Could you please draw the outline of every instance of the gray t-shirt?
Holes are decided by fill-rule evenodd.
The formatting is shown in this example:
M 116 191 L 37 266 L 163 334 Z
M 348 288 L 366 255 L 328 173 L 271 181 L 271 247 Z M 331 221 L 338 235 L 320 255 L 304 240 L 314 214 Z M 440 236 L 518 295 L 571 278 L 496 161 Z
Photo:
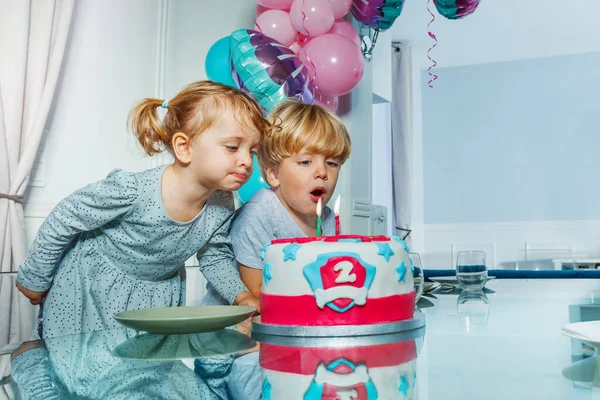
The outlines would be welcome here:
M 232 222 L 230 230 L 231 239 L 236 259 L 239 263 L 251 268 L 262 269 L 263 263 L 260 258 L 260 253 L 264 246 L 275 239 L 301 237 L 307 236 L 296 223 L 276 195 L 271 189 L 261 189 L 245 204 L 237 211 L 237 215 Z M 335 235 L 335 222 L 334 215 L 330 208 L 325 206 L 323 210 L 323 234 L 327 236 Z M 207 294 L 203 300 L 203 304 L 226 304 L 211 285 L 207 283 Z

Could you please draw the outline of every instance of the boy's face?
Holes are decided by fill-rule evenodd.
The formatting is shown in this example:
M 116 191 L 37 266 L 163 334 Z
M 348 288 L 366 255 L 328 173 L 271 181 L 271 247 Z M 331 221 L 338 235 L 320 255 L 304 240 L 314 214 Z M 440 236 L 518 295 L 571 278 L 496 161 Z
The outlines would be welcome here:
M 329 201 L 335 189 L 339 174 L 340 164 L 339 159 L 326 158 L 322 155 L 313 153 L 303 148 L 299 153 L 283 160 L 277 170 L 271 170 L 267 171 L 269 183 L 273 188 L 284 205 L 289 211 L 306 215 L 316 215 L 316 205 L 319 199 L 325 204 Z

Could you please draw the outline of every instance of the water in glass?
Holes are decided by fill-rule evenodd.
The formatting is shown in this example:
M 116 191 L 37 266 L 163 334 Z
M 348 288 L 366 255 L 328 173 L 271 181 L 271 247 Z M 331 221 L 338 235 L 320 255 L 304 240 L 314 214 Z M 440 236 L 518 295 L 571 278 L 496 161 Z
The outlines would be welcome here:
M 461 251 L 458 255 L 456 270 L 456 277 L 459 284 L 464 290 L 480 290 L 484 287 L 488 277 L 488 273 L 485 260 L 485 253 L 482 251 Z

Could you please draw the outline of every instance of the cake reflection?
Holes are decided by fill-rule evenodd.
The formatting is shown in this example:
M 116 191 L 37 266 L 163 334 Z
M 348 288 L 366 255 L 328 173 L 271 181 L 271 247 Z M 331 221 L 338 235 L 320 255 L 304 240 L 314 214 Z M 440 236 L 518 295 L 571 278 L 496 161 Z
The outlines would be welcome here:
M 416 359 L 422 343 L 424 328 L 398 334 L 343 338 L 344 342 L 327 338 L 274 338 L 270 341 L 264 338 L 260 349 L 259 360 L 262 371 L 262 398 L 271 400 L 290 399 L 368 400 L 375 399 L 416 399 Z

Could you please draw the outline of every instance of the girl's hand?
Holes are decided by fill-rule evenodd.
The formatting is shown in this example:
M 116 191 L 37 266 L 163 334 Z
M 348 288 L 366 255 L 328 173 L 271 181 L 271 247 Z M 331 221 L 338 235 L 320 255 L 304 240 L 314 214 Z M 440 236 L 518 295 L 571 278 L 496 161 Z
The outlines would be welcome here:
M 260 312 L 260 305 L 259 300 L 255 297 L 249 292 L 241 292 L 236 298 L 234 304 L 236 305 L 253 307 L 254 308 L 259 312 Z
M 17 282 L 16 281 L 16 286 L 20 292 L 24 295 L 29 299 L 31 304 L 36 305 L 40 304 L 46 298 L 48 291 L 49 290 L 47 290 L 43 292 L 37 292 L 27 289 Z

